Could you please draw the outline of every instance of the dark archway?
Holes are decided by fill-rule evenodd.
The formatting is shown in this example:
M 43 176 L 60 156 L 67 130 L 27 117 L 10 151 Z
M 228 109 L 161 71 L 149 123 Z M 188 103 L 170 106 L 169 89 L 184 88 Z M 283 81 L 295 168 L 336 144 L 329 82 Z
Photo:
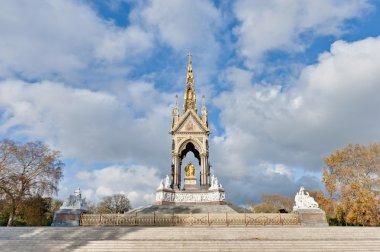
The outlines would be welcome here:
M 200 166 L 201 164 L 201 160 L 199 151 L 196 149 L 193 143 L 190 142 L 186 144 L 186 148 L 181 151 L 180 155 L 180 159 L 183 160 L 186 155 L 189 151 L 192 152 L 197 159 L 199 163 Z

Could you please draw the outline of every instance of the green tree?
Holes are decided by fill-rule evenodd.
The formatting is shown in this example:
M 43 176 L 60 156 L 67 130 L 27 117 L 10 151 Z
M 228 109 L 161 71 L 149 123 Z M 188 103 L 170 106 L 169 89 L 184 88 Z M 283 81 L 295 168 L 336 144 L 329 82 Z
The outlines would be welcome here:
M 370 144 L 366 146 L 350 144 L 342 150 L 337 150 L 329 156 L 324 159 L 325 167 L 323 171 L 323 176 L 322 181 L 324 182 L 326 190 L 332 198 L 336 199 L 338 203 L 337 208 L 335 212 L 337 219 L 350 225 L 377 225 L 379 220 L 378 213 L 379 200 L 378 196 L 380 185 L 380 144 Z
M 62 168 L 63 164 L 60 158 L 60 152 L 51 150 L 48 146 L 40 142 L 30 142 L 23 144 L 8 140 L 2 140 L 0 143 L 0 190 L 5 194 L 10 206 L 10 214 L 7 226 L 13 225 L 15 215 L 21 206 L 22 202 L 29 198 L 41 195 L 51 195 L 58 191 L 58 183 L 62 176 Z
M 112 194 L 114 195 L 110 196 L 103 197 L 102 201 L 98 204 L 97 211 L 97 213 L 123 213 L 129 211 L 131 208 L 130 202 L 128 198 L 123 194 Z

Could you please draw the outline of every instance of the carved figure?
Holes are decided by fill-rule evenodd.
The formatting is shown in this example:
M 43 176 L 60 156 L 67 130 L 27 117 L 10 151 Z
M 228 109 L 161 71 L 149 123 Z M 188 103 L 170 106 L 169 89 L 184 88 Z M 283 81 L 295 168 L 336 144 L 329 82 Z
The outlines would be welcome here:
M 156 201 L 180 202 L 206 202 L 219 201 L 223 201 L 225 198 L 225 193 L 223 192 L 218 191 L 205 193 L 191 193 L 181 192 L 177 193 L 161 191 L 156 194 Z
M 163 180 L 162 178 L 158 187 L 157 190 L 164 189 L 171 189 L 171 180 L 169 176 L 170 175 L 166 175 L 166 176 Z
M 210 188 L 211 189 L 217 189 L 222 188 L 222 185 L 219 183 L 218 178 L 213 175 L 211 175 Z
M 169 189 L 170 189 L 171 183 L 169 176 L 168 175 L 165 177 L 164 188 Z
M 295 206 L 293 207 L 293 211 L 295 211 L 301 209 L 318 209 L 319 207 L 318 203 L 314 200 L 314 198 L 310 196 L 308 192 L 305 192 L 305 191 L 304 187 L 301 187 L 299 191 L 295 196 Z
M 164 187 L 164 181 L 165 180 L 161 179 L 160 183 L 157 189 L 163 189 Z
M 74 191 L 74 195 L 70 195 L 60 208 L 61 209 L 82 209 L 87 211 L 88 208 L 87 205 L 86 199 L 81 197 L 81 191 L 78 187 L 78 189 Z
M 67 200 L 65 206 L 70 207 L 74 207 L 77 201 L 78 201 L 76 196 L 72 195 L 70 195 Z
M 74 195 L 77 197 L 81 198 L 81 192 L 80 188 L 78 188 L 74 191 Z
M 185 168 L 186 177 L 195 177 L 195 169 L 194 165 L 190 162 Z

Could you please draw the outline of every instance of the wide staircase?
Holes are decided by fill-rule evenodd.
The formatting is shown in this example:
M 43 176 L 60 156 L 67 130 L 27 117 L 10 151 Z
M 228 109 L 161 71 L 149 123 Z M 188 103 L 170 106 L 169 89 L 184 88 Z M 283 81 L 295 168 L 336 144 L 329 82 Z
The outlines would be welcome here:
M 120 251 L 251 251 L 380 251 L 380 228 L 374 227 L 303 227 L 299 226 L 287 227 L 265 227 L 66 227 L 16 227 L 10 228 L 0 227 L 0 251 Z

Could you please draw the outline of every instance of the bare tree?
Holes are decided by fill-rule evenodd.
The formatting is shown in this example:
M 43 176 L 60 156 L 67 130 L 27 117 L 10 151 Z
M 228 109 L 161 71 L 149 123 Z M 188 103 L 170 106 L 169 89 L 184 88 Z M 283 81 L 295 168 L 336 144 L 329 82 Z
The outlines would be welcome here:
M 97 211 L 99 213 L 123 213 L 129 211 L 131 208 L 130 202 L 128 198 L 123 194 L 112 194 L 114 195 L 110 196 L 103 197 L 102 201 L 98 204 Z
M 8 222 L 8 226 L 13 225 L 15 214 L 21 203 L 25 198 L 41 195 L 50 195 L 58 191 L 58 183 L 62 176 L 62 169 L 63 163 L 59 158 L 61 157 L 60 152 L 52 150 L 46 145 L 40 142 L 29 142 L 25 144 L 17 143 L 10 140 L 2 140 L 0 143 L 0 189 L 9 199 L 11 210 Z

